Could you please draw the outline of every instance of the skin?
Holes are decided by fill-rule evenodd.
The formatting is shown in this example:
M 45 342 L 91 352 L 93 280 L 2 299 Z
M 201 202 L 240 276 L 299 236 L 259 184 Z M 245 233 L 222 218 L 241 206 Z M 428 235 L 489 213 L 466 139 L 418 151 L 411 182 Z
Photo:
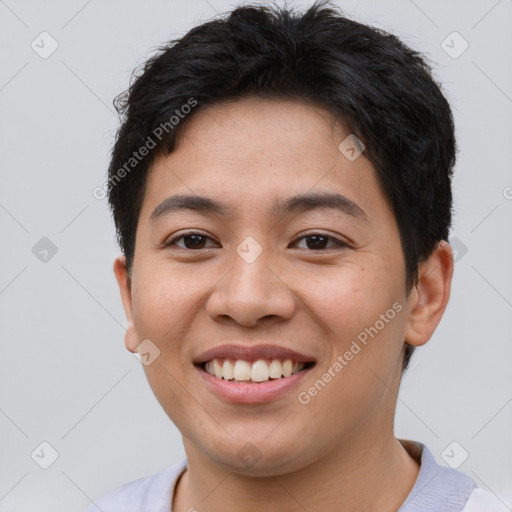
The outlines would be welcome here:
M 420 466 L 394 437 L 393 422 L 400 380 L 404 340 L 415 346 L 426 344 L 441 319 L 449 298 L 454 259 L 449 244 L 441 242 L 428 260 L 419 265 L 419 282 L 408 295 L 405 286 L 405 264 L 396 220 L 371 163 L 363 155 L 351 162 L 337 147 L 349 135 L 323 108 L 292 100 L 244 99 L 199 110 L 188 120 L 176 151 L 156 159 L 151 169 L 138 224 L 133 269 L 128 277 L 124 257 L 117 257 L 114 266 L 128 323 L 125 341 L 128 350 L 134 352 L 141 341 L 148 338 L 160 349 L 160 357 L 144 368 L 148 381 L 164 410 L 181 431 L 189 466 L 179 481 L 172 503 L 173 511 L 276 511 L 331 510 L 396 512 L 414 485 Z M 206 349 L 226 343 L 254 344 L 275 343 L 313 356 L 317 364 L 293 391 L 273 402 L 253 405 L 229 403 L 208 391 L 191 360 Z M 319 209 L 277 218 L 270 213 L 273 201 L 301 193 L 328 191 L 343 194 L 366 212 L 367 220 L 332 209 Z M 296 395 L 313 385 L 349 347 L 358 334 L 375 323 L 396 302 L 403 307 L 308 404 L 300 404 Z M 165 199 L 178 193 L 209 196 L 232 207 L 232 217 L 189 211 L 172 213 L 150 223 L 151 212 Z M 258 241 L 264 252 L 250 265 L 236 253 L 237 246 L 249 235 Z M 164 248 L 163 243 L 191 230 L 207 236 L 198 247 L 184 239 Z M 254 444 L 261 458 L 249 467 L 238 454 L 247 442 Z M 305 235 L 328 235 L 348 245 L 339 247 L 330 239 L 318 250 Z

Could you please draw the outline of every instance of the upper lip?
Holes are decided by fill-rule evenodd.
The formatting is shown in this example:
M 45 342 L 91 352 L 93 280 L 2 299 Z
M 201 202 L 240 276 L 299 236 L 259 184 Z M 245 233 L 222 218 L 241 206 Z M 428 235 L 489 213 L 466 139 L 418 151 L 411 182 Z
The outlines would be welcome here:
M 270 344 L 248 346 L 244 345 L 227 344 L 208 349 L 194 358 L 193 363 L 199 365 L 214 359 L 220 359 L 245 360 L 251 362 L 260 359 L 274 359 L 285 360 L 289 359 L 295 362 L 315 362 L 315 358 L 298 352 L 288 348 Z

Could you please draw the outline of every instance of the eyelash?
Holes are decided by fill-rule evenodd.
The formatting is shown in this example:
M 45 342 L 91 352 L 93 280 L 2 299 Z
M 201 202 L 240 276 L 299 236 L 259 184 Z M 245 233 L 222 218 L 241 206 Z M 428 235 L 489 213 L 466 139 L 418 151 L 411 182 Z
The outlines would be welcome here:
M 326 238 L 330 241 L 334 241 L 334 246 L 333 246 L 318 250 L 310 249 L 310 251 L 317 252 L 324 252 L 328 249 L 331 249 L 337 246 L 341 248 L 349 247 L 349 244 L 336 238 L 332 236 L 321 233 L 314 232 L 299 237 L 292 243 L 295 243 L 300 240 L 318 236 Z M 169 247 L 174 245 L 179 240 L 183 239 L 188 236 L 194 235 L 198 235 L 209 240 L 214 240 L 201 232 L 193 231 L 190 232 L 184 233 L 163 244 L 164 247 Z M 200 251 L 208 248 L 193 249 L 189 249 L 185 247 L 181 247 L 177 246 L 181 249 L 189 251 Z

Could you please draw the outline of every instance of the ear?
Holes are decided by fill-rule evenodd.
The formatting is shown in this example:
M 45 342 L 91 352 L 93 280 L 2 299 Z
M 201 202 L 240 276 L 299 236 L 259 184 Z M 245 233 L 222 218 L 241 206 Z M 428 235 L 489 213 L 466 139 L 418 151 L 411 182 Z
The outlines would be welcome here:
M 405 340 L 409 345 L 418 346 L 425 344 L 431 337 L 443 315 L 449 299 L 454 266 L 452 250 L 447 241 L 441 241 L 428 259 L 419 265 L 418 282 L 411 292 L 408 302 L 408 320 L 405 333 Z
M 125 347 L 131 352 L 135 352 L 135 350 L 139 344 L 139 341 L 137 333 L 133 320 L 132 300 L 131 285 L 126 266 L 126 260 L 124 256 L 120 255 L 115 259 L 113 268 L 119 287 L 122 301 L 127 321 L 127 328 L 125 334 Z

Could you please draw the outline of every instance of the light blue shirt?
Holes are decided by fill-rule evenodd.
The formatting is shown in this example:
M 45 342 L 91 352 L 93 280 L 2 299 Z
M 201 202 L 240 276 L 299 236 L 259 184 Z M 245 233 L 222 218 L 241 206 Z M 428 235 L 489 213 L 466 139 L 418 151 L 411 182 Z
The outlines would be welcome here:
M 485 491 L 478 489 L 474 481 L 462 472 L 438 465 L 431 453 L 423 444 L 404 440 L 402 444 L 413 457 L 413 451 L 421 457 L 420 470 L 416 481 L 410 493 L 398 512 L 497 512 L 502 510 L 493 500 L 493 496 Z M 97 500 L 85 512 L 172 512 L 171 507 L 172 498 L 177 480 L 187 467 L 187 460 L 185 459 L 156 474 L 127 483 L 109 492 Z

